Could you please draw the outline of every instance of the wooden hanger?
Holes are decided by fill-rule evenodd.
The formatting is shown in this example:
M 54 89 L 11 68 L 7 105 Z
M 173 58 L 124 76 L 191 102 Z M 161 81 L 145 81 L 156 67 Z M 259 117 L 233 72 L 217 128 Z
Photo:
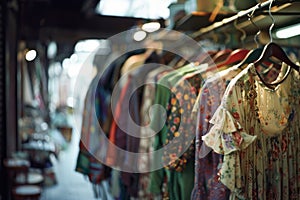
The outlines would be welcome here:
M 229 56 L 232 51 L 231 49 L 225 49 L 220 51 L 215 55 L 213 56 L 212 60 L 216 63 L 222 62 Z
M 196 59 L 197 62 L 201 63 L 205 63 L 205 60 L 208 58 L 210 58 L 217 54 L 217 51 L 208 51 L 207 53 L 203 53 L 199 55 Z
M 260 58 L 255 62 L 254 63 L 255 67 L 256 67 L 268 59 L 268 58 L 273 57 L 274 57 L 285 63 L 296 70 L 299 71 L 300 66 L 297 65 L 291 61 L 285 53 L 284 50 L 277 44 L 272 42 L 268 44 L 263 48 L 262 54 Z
M 262 54 L 258 60 L 254 62 L 254 64 L 255 68 L 256 68 L 264 62 L 268 61 L 268 58 L 273 57 L 274 57 L 278 59 L 286 64 L 292 68 L 298 71 L 299 71 L 300 67 L 300 66 L 297 65 L 290 60 L 284 51 L 278 44 L 271 42 L 265 46 L 262 52 Z M 289 73 L 286 73 L 286 74 L 282 80 L 276 83 L 267 83 L 264 81 L 259 73 L 257 73 L 260 79 L 265 85 L 270 87 L 271 86 L 277 85 L 283 82 L 287 77 Z
M 245 49 L 237 49 L 233 51 L 232 51 L 225 61 L 221 62 L 222 63 L 217 64 L 217 68 L 219 68 L 223 66 L 230 65 L 231 65 L 244 59 L 247 54 L 248 54 L 249 50 Z
M 254 63 L 260 56 L 262 54 L 263 48 L 258 48 L 256 49 L 250 50 L 248 53 L 241 62 L 233 66 L 233 68 L 237 69 L 242 67 L 247 64 Z M 262 63 L 261 65 L 266 69 L 265 71 L 264 69 L 263 74 L 267 74 L 271 69 L 271 67 L 269 67 L 269 66 Z
M 241 62 L 235 65 L 234 67 L 239 68 L 240 68 L 246 64 L 249 64 L 255 62 L 259 57 L 262 54 L 263 48 L 258 48 L 253 50 L 252 50 L 248 52 L 248 53 Z

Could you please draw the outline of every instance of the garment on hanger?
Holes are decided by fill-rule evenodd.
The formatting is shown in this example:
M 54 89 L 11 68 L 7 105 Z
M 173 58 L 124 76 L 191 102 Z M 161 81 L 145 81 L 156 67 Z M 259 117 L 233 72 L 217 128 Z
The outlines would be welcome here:
M 171 169 L 177 171 L 183 171 L 183 168 L 187 161 L 189 159 L 194 156 L 193 141 L 193 134 L 190 133 L 195 132 L 195 126 L 193 118 L 191 114 L 192 108 L 194 104 L 202 84 L 203 80 L 199 71 L 195 71 L 195 72 L 187 74 L 181 78 L 171 90 L 172 92 L 167 107 L 168 119 L 167 117 L 168 123 L 168 135 L 165 144 L 167 144 L 172 141 L 172 148 L 164 151 L 164 162 L 168 165 L 166 169 Z M 183 149 L 187 149 L 189 147 L 184 145 L 181 141 L 192 141 L 191 147 L 181 158 L 183 159 L 177 159 L 176 154 L 180 154 Z M 175 140 L 173 140 L 174 138 L 179 138 Z
M 195 184 L 192 195 L 192 199 L 228 199 L 229 195 L 229 191 L 219 180 L 219 172 L 223 159 L 222 155 L 212 152 L 206 145 L 202 143 L 201 137 L 207 133 L 210 127 L 209 121 L 220 104 L 222 98 L 227 86 L 232 79 L 240 73 L 242 68 L 240 64 L 238 64 L 223 71 L 216 73 L 210 78 L 206 80 L 196 101 L 193 111 L 197 116 L 196 146 L 195 148 L 196 152 L 195 159 Z M 278 75 L 278 69 L 273 68 L 267 73 L 263 74 L 264 78 L 270 82 L 275 80 Z M 263 72 L 266 68 L 260 67 L 257 71 Z
M 275 88 L 272 89 L 265 85 L 258 79 L 256 70 L 253 64 L 251 64 L 231 81 L 225 93 L 221 104 L 210 121 L 213 125 L 208 134 L 202 137 L 204 142 L 216 152 L 224 155 L 223 163 L 220 170 L 220 181 L 230 189 L 232 199 L 251 199 L 255 198 L 262 199 L 278 198 L 287 199 L 297 199 L 299 196 L 299 185 L 296 180 L 300 169 L 298 166 L 300 161 L 298 156 L 300 123 L 299 112 L 300 112 L 299 99 L 300 92 L 299 78 L 299 74 L 296 70 L 291 69 L 286 80 Z
M 95 84 L 95 96 L 89 91 L 86 100 L 81 143 L 78 166 L 78 170 L 89 176 L 91 182 L 100 185 L 104 179 L 110 178 L 110 186 L 115 198 L 124 199 L 229 199 L 263 199 L 276 198 L 281 195 L 285 198 L 293 199 L 295 193 L 297 196 L 298 184 L 293 185 L 287 180 L 296 180 L 296 174 L 300 172 L 298 166 L 297 149 L 289 146 L 298 146 L 299 131 L 297 126 L 299 103 L 296 98 L 300 97 L 299 75 L 295 70 L 283 65 L 279 72 L 273 60 L 267 60 L 263 66 L 244 65 L 240 68 L 232 65 L 241 60 L 248 50 L 243 50 L 243 54 L 233 61 L 224 55 L 218 67 L 212 63 L 192 63 L 182 67 L 181 62 L 174 62 L 174 66 L 162 67 L 158 64 L 143 65 L 149 63 L 161 63 L 161 57 L 154 52 L 146 60 L 144 51 L 127 54 L 111 64 L 104 72 L 99 82 Z M 105 166 L 98 162 L 93 155 L 101 156 L 109 165 L 127 171 L 133 169 L 147 171 L 158 163 L 166 164 L 164 168 L 147 173 L 133 173 L 105 170 Z M 118 153 L 113 146 L 106 147 L 106 151 L 100 151 L 102 138 L 99 137 L 100 130 L 93 127 L 99 120 L 103 135 L 107 137 L 112 144 L 124 150 L 124 153 Z M 172 146 L 163 152 L 162 157 L 150 157 L 155 154 L 133 156 L 127 152 L 146 153 L 164 148 L 172 142 Z M 148 110 L 156 103 L 166 109 L 162 114 L 159 109 Z M 265 85 L 256 74 L 261 72 L 261 77 L 270 84 Z M 283 77 L 288 77 L 277 86 L 271 84 L 283 80 Z M 116 99 L 112 94 L 115 89 L 119 95 Z M 96 118 L 90 115 L 95 106 Z M 143 85 L 147 79 L 151 84 Z M 95 101 L 87 100 L 96 97 Z M 289 168 L 289 172 L 282 171 Z M 196 135 L 196 141 L 192 140 Z
M 165 106 L 167 110 L 167 116 L 165 116 L 167 120 L 159 134 L 156 137 L 156 142 L 160 141 L 163 146 L 175 137 L 179 137 L 180 134 L 184 137 L 183 141 L 189 141 L 188 137 L 193 139 L 195 131 L 195 126 L 193 126 L 193 120 L 190 114 L 200 88 L 204 80 L 202 76 L 210 76 L 206 73 L 208 64 L 206 64 L 195 67 L 192 71 L 187 71 L 183 74 L 180 74 L 180 78 L 175 76 L 179 74 L 168 74 L 165 78 L 165 82 L 159 81 L 163 85 L 168 86 L 172 88 L 171 93 L 164 87 L 157 89 L 157 93 L 161 90 L 165 96 L 162 98 L 160 103 L 164 103 L 165 99 L 169 99 L 167 104 Z M 164 156 L 164 163 L 169 165 L 168 166 L 165 171 L 167 178 L 168 194 L 170 198 L 177 199 L 189 199 L 193 187 L 194 167 L 193 159 L 194 151 L 193 143 L 192 145 L 184 147 L 175 145 L 177 148 L 168 149 Z M 179 158 L 172 156 L 178 153 L 178 149 L 188 147 L 188 150 Z M 154 178 L 151 180 L 155 182 L 155 178 L 162 180 L 163 173 L 153 172 L 152 174 Z M 181 99 L 182 105 L 176 105 L 177 99 Z M 185 127 L 178 130 L 178 127 L 176 127 L 179 123 Z M 182 121 L 180 121 L 181 114 L 185 114 L 185 116 Z M 158 127 L 163 124 L 152 124 Z M 194 97 L 190 95 L 194 92 Z M 153 127 L 155 131 L 155 126 L 153 126 Z M 156 183 L 155 185 L 160 185 Z
M 156 92 L 156 99 L 158 103 L 167 109 L 167 116 L 164 116 L 167 120 L 165 124 L 151 124 L 153 129 L 157 130 L 159 126 L 164 128 L 156 135 L 156 142 L 160 142 L 160 144 L 155 142 L 156 148 L 167 143 L 180 135 L 184 137 L 183 141 L 188 141 L 195 133 L 195 126 L 193 126 L 194 119 L 190 114 L 200 88 L 205 79 L 213 74 L 213 71 L 208 71 L 208 64 L 204 64 L 199 66 L 195 67 L 190 71 L 185 71 L 184 67 L 178 70 L 183 70 L 183 74 L 178 73 L 165 75 L 167 76 L 158 82 L 158 86 Z M 194 167 L 194 144 L 192 143 L 180 158 L 172 156 L 177 154 L 179 149 L 184 148 L 179 145 L 178 148 L 168 149 L 164 156 L 164 163 L 169 165 L 168 166 L 165 171 L 167 179 L 167 194 L 172 199 L 189 199 L 193 187 Z M 154 172 L 150 174 L 153 176 L 150 188 L 155 184 L 158 191 L 162 184 L 154 179 L 162 181 L 164 176 L 164 172 Z M 181 95 L 181 99 L 184 108 L 181 107 L 182 105 L 176 105 L 176 101 L 180 98 Z M 186 114 L 187 117 L 180 121 L 181 114 Z M 186 128 L 179 129 L 175 126 L 179 124 Z M 159 91 L 164 95 L 161 99 L 157 99 L 159 96 Z M 197 83 L 191 78 L 199 78 Z M 227 66 L 217 70 L 222 70 L 227 68 Z M 193 92 L 195 97 L 190 98 Z M 154 113 L 155 114 L 158 118 L 160 114 Z M 166 88 L 174 88 L 171 91 Z M 156 122 L 165 121 L 163 120 L 157 120 Z M 188 85 L 184 84 L 189 82 L 190 77 L 190 82 Z M 161 84 L 167 87 L 164 87 L 160 87 Z M 185 109 L 185 113 L 179 113 L 184 111 Z M 170 99 L 167 102 L 166 99 Z
M 126 82 L 123 86 L 121 84 L 121 94 L 125 95 L 117 101 L 117 105 L 121 105 L 119 113 L 115 113 L 118 118 L 114 120 L 118 120 L 118 123 L 113 124 L 112 129 L 115 125 L 115 131 L 110 133 L 115 135 L 115 139 L 114 144 L 120 148 L 130 152 L 139 152 L 139 145 L 140 141 L 138 137 L 134 137 L 129 135 L 125 132 L 124 128 L 131 133 L 137 134 L 139 137 L 140 131 L 139 125 L 141 125 L 141 119 L 139 111 L 141 104 L 142 92 L 144 88 L 139 86 L 141 85 L 143 86 L 145 78 L 149 72 L 159 67 L 159 64 L 151 64 L 146 66 L 141 66 L 132 70 L 128 72 Z M 134 166 L 138 172 L 138 160 L 136 160 L 127 154 L 122 155 L 115 153 L 113 147 L 106 157 L 114 161 L 114 166 L 122 166 L 123 168 L 127 166 L 128 170 L 132 169 Z M 121 180 L 124 185 L 126 192 L 132 197 L 138 197 L 138 192 L 139 174 L 121 172 Z M 154 52 L 151 56 L 144 61 L 144 63 L 159 63 L 159 59 L 158 55 Z M 126 116 L 129 114 L 131 116 Z M 119 124 L 121 128 L 118 126 Z
M 137 87 L 144 82 L 148 73 L 149 72 L 159 67 L 159 64 L 158 57 L 155 58 L 153 57 L 150 59 L 146 59 L 148 60 L 144 63 L 158 63 L 156 64 L 152 64 L 148 66 L 143 67 L 143 69 L 141 68 L 134 73 L 132 75 L 132 80 L 134 80 L 128 90 L 128 93 L 134 89 L 136 89 L 136 90 L 130 98 L 130 103 L 131 101 L 129 108 L 130 113 L 133 120 L 137 125 L 141 126 L 141 120 L 140 113 L 142 98 L 144 88 L 144 84 L 142 87 Z M 126 134 L 127 138 L 126 137 L 127 145 L 126 150 L 132 152 L 139 152 L 140 148 L 139 146 L 140 142 L 140 139 Z M 138 160 L 133 160 L 128 157 L 129 158 L 125 158 L 125 163 L 127 163 L 131 168 L 133 163 L 137 164 L 136 168 L 140 168 Z M 140 127 L 136 129 L 132 127 L 129 123 L 127 123 L 128 131 L 132 132 L 133 133 L 139 133 L 139 137 L 141 132 Z M 139 176 L 123 172 L 122 174 L 124 178 L 133 181 L 130 177 L 134 176 L 138 178 L 139 180 Z M 137 184 L 135 186 L 133 190 L 133 197 L 137 197 L 138 195 L 138 190 L 139 184 L 138 186 L 139 181 L 136 181 Z M 133 183 L 128 182 L 128 187 L 132 187 Z
M 193 187 L 194 179 L 194 164 L 190 161 L 194 159 L 194 138 L 193 134 L 195 131 L 195 126 L 193 118 L 192 120 L 191 109 L 195 101 L 203 80 L 201 76 L 197 71 L 193 73 L 190 73 L 181 78 L 172 89 L 172 93 L 167 107 L 168 119 L 167 117 L 168 122 L 167 127 L 168 130 L 165 144 L 168 144 L 169 140 L 173 142 L 171 148 L 164 151 L 164 161 L 167 165 L 166 169 L 170 171 L 170 179 L 168 184 L 172 187 L 169 190 L 170 198 L 179 199 L 189 199 Z M 179 159 L 176 155 L 176 153 L 181 153 L 183 149 L 187 149 Z M 191 144 L 187 144 L 184 142 L 189 142 L 190 140 Z
M 77 160 L 76 167 L 76 171 L 88 176 L 91 183 L 95 185 L 101 184 L 102 180 L 109 178 L 111 169 L 106 166 L 101 164 L 97 158 L 106 159 L 106 151 L 107 147 L 102 137 L 104 137 L 108 135 L 110 127 L 111 119 L 110 104 L 111 92 L 120 76 L 120 69 L 122 65 L 126 60 L 129 57 L 136 52 L 131 52 L 114 60 L 104 71 L 94 78 L 87 92 L 84 104 L 81 133 L 81 139 L 79 145 L 80 149 Z M 94 191 L 96 197 L 98 191 Z
M 206 79 L 213 75 L 213 77 L 220 71 L 225 70 L 231 66 L 227 65 L 221 66 L 219 68 L 209 67 L 202 65 L 202 68 L 194 72 L 184 75 L 172 89 L 172 93 L 167 106 L 168 120 L 168 134 L 167 141 L 173 141 L 173 139 L 178 137 L 182 137 L 181 141 L 190 141 L 190 138 L 195 136 L 190 133 L 195 133 L 196 125 L 196 120 L 194 120 L 195 116 L 192 115 L 192 108 L 196 101 L 199 92 Z M 180 158 L 180 159 L 170 155 L 175 155 L 179 153 L 182 149 L 186 149 L 186 147 L 181 145 L 180 140 L 178 144 L 173 145 L 173 149 L 168 149 L 164 156 L 165 162 L 168 166 L 168 168 L 178 171 L 183 171 L 184 166 L 187 162 L 194 154 L 194 141 L 190 146 Z
M 140 112 L 141 120 L 141 135 L 139 147 L 139 152 L 144 153 L 153 152 L 154 135 L 154 131 L 151 129 L 149 125 L 151 121 L 150 116 L 150 109 L 153 104 L 155 97 L 155 92 L 157 80 L 171 71 L 170 67 L 160 66 L 160 67 L 152 71 L 147 75 L 145 88 L 144 88 L 141 106 Z M 141 154 L 138 161 L 139 168 L 143 171 L 149 171 L 146 173 L 141 173 L 139 179 L 138 199 L 153 199 L 156 197 L 149 191 L 150 179 L 151 162 L 153 162 L 151 154 Z M 154 120 L 156 119 L 151 119 Z
M 120 70 L 122 75 L 123 75 L 122 80 L 119 81 L 118 86 L 117 86 L 119 90 L 122 90 L 121 93 L 120 97 L 119 102 L 117 102 L 115 106 L 114 115 L 115 119 L 112 119 L 112 121 L 109 132 L 109 139 L 114 145 L 116 142 L 116 133 L 117 133 L 119 129 L 117 127 L 116 120 L 120 121 L 122 127 L 126 126 L 126 122 L 122 122 L 122 119 L 120 119 L 120 116 L 122 112 L 120 109 L 124 98 L 127 92 L 130 81 L 128 77 L 131 76 L 130 72 L 132 72 L 136 69 L 140 67 L 149 59 L 151 60 L 151 55 L 148 50 L 146 52 L 140 53 L 133 55 L 132 55 L 126 59 L 122 65 Z M 114 147 L 108 149 L 107 163 L 111 165 L 117 165 L 113 162 L 117 161 L 114 155 L 114 152 L 110 152 L 113 151 Z M 122 147 L 125 144 L 121 144 Z
M 96 197 L 98 194 L 96 185 L 102 186 L 98 185 L 110 177 L 110 169 L 106 166 L 100 163 L 97 158 L 104 158 L 105 156 L 106 143 L 105 142 L 105 135 L 100 129 L 97 118 L 94 112 L 95 107 L 96 107 L 100 104 L 95 103 L 100 101 L 94 98 L 94 92 L 97 85 L 97 80 L 95 79 L 91 82 L 91 86 L 88 91 L 85 100 L 81 133 L 80 148 L 78 156 L 75 170 L 87 176 L 94 187 L 94 193 Z
M 219 105 L 220 105 L 222 97 L 230 80 L 234 78 L 241 70 L 239 69 L 229 68 L 218 73 L 214 76 L 206 80 L 197 99 L 193 109 L 194 115 L 197 115 L 197 123 L 195 149 L 195 183 L 191 197 L 191 199 L 221 199 L 228 199 L 229 195 L 229 191 L 219 180 L 218 173 L 219 169 L 222 164 L 223 156 L 219 154 L 210 151 L 211 149 L 206 149 L 202 146 L 202 142 L 201 137 L 206 134 L 209 129 L 209 121 L 212 116 Z
M 170 72 L 166 75 L 159 79 L 156 85 L 156 90 L 154 104 L 158 104 L 165 108 L 166 108 L 171 95 L 170 87 L 171 89 L 181 77 L 186 74 L 197 70 L 197 69 L 192 62 L 191 64 Z M 167 123 L 169 122 L 164 120 L 168 117 L 163 115 L 158 111 L 154 110 L 153 115 L 153 119 L 157 119 L 155 121 L 151 121 L 150 127 L 157 133 L 155 136 L 153 148 L 156 150 L 160 149 L 163 145 L 167 138 Z M 160 169 L 150 173 L 150 185 L 149 190 L 154 194 L 161 194 L 165 175 L 170 181 L 170 171 L 164 169 Z M 164 162 L 159 158 L 153 158 L 159 162 Z M 167 187 L 172 187 L 169 183 Z M 172 188 L 168 188 L 168 190 L 172 190 Z

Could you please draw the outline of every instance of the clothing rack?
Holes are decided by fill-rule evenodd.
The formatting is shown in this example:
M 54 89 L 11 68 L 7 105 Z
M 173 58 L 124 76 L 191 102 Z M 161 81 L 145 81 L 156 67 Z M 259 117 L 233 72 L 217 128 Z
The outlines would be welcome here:
M 249 15 L 258 10 L 268 7 L 270 4 L 275 2 L 275 0 L 269 0 L 267 1 L 262 3 L 258 3 L 258 4 L 246 10 L 239 11 L 237 14 L 231 17 L 226 18 L 221 21 L 213 23 L 213 24 L 204 28 L 202 28 L 191 35 L 192 38 L 196 38 L 204 35 L 211 32 L 216 30 L 228 24 L 234 23 L 237 19 L 248 16 Z M 279 5 L 280 4 L 289 3 L 294 2 L 290 0 L 288 1 L 277 1 Z M 284 13 L 284 15 L 300 15 L 300 14 L 298 11 L 297 13 L 293 12 L 291 13 Z M 265 14 L 269 14 L 269 12 L 261 12 L 259 13 Z
M 286 15 L 291 16 L 291 15 L 294 16 L 300 16 L 300 12 L 270 12 L 273 16 L 288 16 Z M 261 12 L 258 12 L 258 15 L 269 15 L 269 12 L 259 11 Z

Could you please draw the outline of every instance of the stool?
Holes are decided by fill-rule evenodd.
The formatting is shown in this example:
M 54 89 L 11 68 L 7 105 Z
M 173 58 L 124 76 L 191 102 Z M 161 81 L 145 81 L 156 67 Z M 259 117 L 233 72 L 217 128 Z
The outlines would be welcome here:
M 14 200 L 39 200 L 39 199 L 41 195 L 41 191 L 42 193 L 41 187 L 32 185 L 24 185 L 22 186 L 17 186 L 13 189 L 12 193 L 13 197 Z
M 4 165 L 8 171 L 10 178 L 9 182 L 8 184 L 11 189 L 11 193 L 14 200 L 38 200 L 41 194 L 41 187 L 37 185 L 41 185 L 44 179 L 43 176 L 37 173 L 29 172 L 29 168 L 30 164 L 29 161 L 20 159 L 10 158 L 4 160 Z M 38 184 L 36 185 L 28 185 L 30 184 Z
M 44 178 L 41 174 L 34 172 L 30 172 L 29 169 L 29 162 L 25 160 L 11 159 L 6 159 L 4 163 L 5 163 L 6 168 L 8 169 L 11 174 L 13 181 L 12 185 L 37 185 L 41 186 L 44 180 Z
M 15 181 L 16 185 L 26 185 L 26 184 L 30 185 L 34 185 L 41 186 L 44 180 L 44 178 L 41 174 L 34 172 L 28 172 L 25 176 L 22 174 L 18 174 L 16 177 Z
M 30 164 L 29 161 L 20 159 L 10 158 L 8 158 L 4 160 L 4 166 L 5 166 L 8 173 L 9 181 L 8 179 L 9 183 L 8 184 L 11 189 L 14 184 L 16 183 L 14 182 L 17 175 L 21 175 L 23 176 L 25 180 L 27 180 L 27 176 Z
M 25 174 L 28 170 L 30 166 L 30 162 L 27 160 L 11 158 L 9 158 L 4 160 L 4 165 L 9 171 L 17 173 L 19 172 L 24 173 L 25 171 Z

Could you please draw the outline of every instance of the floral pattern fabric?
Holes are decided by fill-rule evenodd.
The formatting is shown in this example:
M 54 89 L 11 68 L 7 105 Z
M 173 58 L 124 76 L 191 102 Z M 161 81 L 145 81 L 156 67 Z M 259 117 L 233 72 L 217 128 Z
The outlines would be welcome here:
M 196 122 L 193 118 L 192 113 L 192 109 L 202 84 L 203 80 L 199 72 L 194 72 L 196 73 L 189 74 L 183 77 L 172 89 L 171 97 L 167 106 L 168 124 L 168 129 L 167 138 L 164 144 L 169 144 L 169 142 L 172 142 L 171 148 L 167 148 L 164 152 L 164 160 L 167 169 L 172 169 L 179 172 L 183 171 L 186 164 L 190 159 L 194 158 L 194 135 L 196 127 Z M 179 158 L 178 155 L 182 155 Z
M 171 94 L 170 88 L 176 84 L 184 75 L 195 71 L 203 66 L 196 66 L 192 63 L 188 65 L 176 70 L 171 71 L 167 74 L 159 78 L 156 85 L 155 93 L 155 97 L 154 104 L 158 104 L 165 108 L 167 107 Z M 150 192 L 156 195 L 161 194 L 163 190 L 164 195 L 168 196 L 172 194 L 171 189 L 172 191 L 172 184 L 174 180 L 170 181 L 170 173 L 164 169 L 160 169 L 150 173 L 150 184 L 149 188 Z M 152 117 L 157 120 L 152 120 L 150 124 L 151 129 L 158 133 L 155 136 L 153 147 L 154 151 L 159 149 L 162 148 L 167 136 L 167 126 L 168 120 L 164 120 L 166 116 L 158 112 L 154 109 Z M 152 158 L 156 161 L 159 162 L 163 161 L 161 157 L 156 158 Z M 171 184 L 164 184 L 165 179 Z M 162 188 L 166 188 L 165 190 Z
M 195 150 L 195 182 L 194 187 L 192 193 L 192 199 L 199 200 L 205 199 L 212 200 L 217 199 L 219 200 L 224 199 L 228 199 L 230 193 L 228 189 L 219 181 L 219 177 L 218 172 L 223 161 L 223 155 L 221 155 L 211 151 L 211 148 L 206 147 L 202 142 L 201 137 L 207 133 L 210 127 L 209 121 L 214 113 L 217 109 L 221 102 L 223 95 L 230 80 L 234 78 L 241 70 L 229 68 L 218 73 L 216 73 L 214 77 L 208 79 L 203 86 L 200 93 L 194 106 L 193 111 L 197 117 L 196 135 Z
M 254 65 L 250 64 L 247 68 L 231 81 L 225 92 L 222 102 L 210 121 L 213 125 L 209 132 L 202 138 L 206 145 L 210 147 L 216 152 L 224 155 L 223 163 L 220 170 L 220 181 L 231 190 L 231 199 L 300 199 L 300 186 L 299 182 L 300 166 L 300 156 L 299 152 L 300 144 L 300 82 L 299 73 L 293 69 L 288 70 L 288 77 L 281 83 L 273 88 L 262 84 L 258 76 Z

